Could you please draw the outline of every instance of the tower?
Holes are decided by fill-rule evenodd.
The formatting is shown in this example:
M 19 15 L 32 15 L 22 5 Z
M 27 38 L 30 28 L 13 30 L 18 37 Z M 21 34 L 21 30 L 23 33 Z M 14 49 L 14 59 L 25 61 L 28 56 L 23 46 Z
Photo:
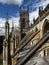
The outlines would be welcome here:
M 8 18 L 8 14 L 7 12 L 6 18 L 5 29 L 5 39 L 7 39 L 8 41 L 9 37 L 9 27 Z
M 5 38 L 3 44 L 3 65 L 9 65 L 9 56 L 10 52 L 9 49 L 10 49 L 9 46 L 10 48 L 9 43 L 9 28 L 8 17 L 8 13 L 7 13 L 5 26 Z
M 12 38 L 14 38 L 14 24 L 12 20 Z
M 12 20 L 12 32 L 11 30 L 12 34 L 10 42 L 10 46 L 11 56 L 14 52 L 14 25 Z
M 15 43 L 14 32 L 14 24 L 12 20 L 12 32 L 11 30 L 12 34 L 10 41 L 10 55 L 12 56 L 14 54 L 15 48 Z M 10 64 L 14 65 L 14 58 L 10 59 L 12 60 L 12 63 Z
M 23 38 L 24 37 L 26 32 L 29 28 L 29 14 L 28 9 L 24 9 L 26 10 L 20 10 L 20 20 L 19 20 L 21 33 L 21 38 Z

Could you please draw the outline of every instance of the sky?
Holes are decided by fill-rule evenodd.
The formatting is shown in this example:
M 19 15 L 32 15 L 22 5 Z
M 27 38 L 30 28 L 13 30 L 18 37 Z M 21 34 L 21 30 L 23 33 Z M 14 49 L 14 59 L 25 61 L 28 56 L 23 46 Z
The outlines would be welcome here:
M 8 12 L 8 16 L 10 27 L 10 31 L 12 26 L 12 20 L 14 23 L 14 25 L 17 29 L 19 26 L 19 19 L 20 7 L 23 8 L 25 8 L 25 10 L 28 6 L 29 10 L 28 8 L 29 14 L 29 18 L 30 22 L 33 22 L 33 19 L 35 16 L 35 20 L 38 16 L 38 11 L 40 6 L 44 6 L 42 7 L 45 8 L 49 2 L 49 0 L 0 0 L 0 35 L 4 35 L 5 29 L 6 15 L 7 11 Z

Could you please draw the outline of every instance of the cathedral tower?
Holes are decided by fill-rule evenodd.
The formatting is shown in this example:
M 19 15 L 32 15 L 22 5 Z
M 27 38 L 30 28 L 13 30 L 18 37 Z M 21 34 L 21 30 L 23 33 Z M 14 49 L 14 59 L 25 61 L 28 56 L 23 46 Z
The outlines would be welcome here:
M 9 52 L 10 54 L 9 49 L 9 28 L 8 17 L 8 13 L 7 13 L 5 26 L 5 38 L 3 44 L 3 65 L 9 65 Z
M 20 20 L 19 20 L 21 32 L 21 36 L 23 37 L 23 33 L 25 36 L 25 32 L 29 29 L 29 14 L 28 9 L 24 9 L 23 11 L 21 8 L 20 13 Z
M 7 12 L 6 18 L 5 29 L 5 39 L 7 39 L 8 41 L 9 37 L 9 27 L 8 18 L 8 14 Z

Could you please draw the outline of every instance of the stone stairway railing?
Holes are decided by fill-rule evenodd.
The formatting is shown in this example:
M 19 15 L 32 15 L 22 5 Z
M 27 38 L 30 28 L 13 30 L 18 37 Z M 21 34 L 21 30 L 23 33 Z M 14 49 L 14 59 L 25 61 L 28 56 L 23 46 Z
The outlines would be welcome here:
M 16 49 L 21 45 L 23 44 L 21 43 L 24 43 L 27 39 L 27 38 L 31 36 L 32 33 L 33 35 L 33 32 L 31 32 L 27 34 L 20 42 L 17 48 Z
M 30 58 L 34 56 L 36 51 L 40 48 L 41 48 L 42 45 L 48 40 L 49 36 L 49 32 L 48 32 L 43 36 L 44 37 L 40 39 L 40 41 L 35 44 L 36 45 L 32 47 L 29 51 L 30 52 L 25 53 L 27 54 L 19 60 L 17 61 L 16 65 L 24 65 Z
M 27 45 L 27 43 L 29 43 L 31 39 L 35 37 L 40 31 L 35 32 L 34 34 L 32 33 L 28 35 L 28 38 L 25 41 L 23 41 L 24 39 L 19 44 L 22 44 L 20 46 L 18 46 L 18 48 L 16 49 L 15 53 L 12 55 L 12 59 L 23 47 Z M 26 38 L 27 36 L 25 37 Z M 23 42 L 22 42 L 23 41 Z

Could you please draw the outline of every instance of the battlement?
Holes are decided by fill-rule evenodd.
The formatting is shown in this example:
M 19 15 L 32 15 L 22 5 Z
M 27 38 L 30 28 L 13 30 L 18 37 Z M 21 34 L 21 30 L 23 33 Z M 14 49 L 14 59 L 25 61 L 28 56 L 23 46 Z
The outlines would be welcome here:
M 40 21 L 43 20 L 48 14 L 49 16 L 49 4 L 43 9 L 45 10 L 42 9 L 39 15 L 35 21 L 36 24 L 39 23 L 39 19 Z M 41 14 L 41 15 L 40 16 L 40 14 Z
M 22 15 L 26 15 L 24 14 L 29 15 L 28 8 L 27 6 L 27 8 L 23 7 L 21 7 L 20 10 L 20 17 Z
M 49 9 L 49 3 L 45 8 L 43 11 L 43 6 L 39 7 L 39 16 L 42 17 L 44 13 L 45 14 Z

